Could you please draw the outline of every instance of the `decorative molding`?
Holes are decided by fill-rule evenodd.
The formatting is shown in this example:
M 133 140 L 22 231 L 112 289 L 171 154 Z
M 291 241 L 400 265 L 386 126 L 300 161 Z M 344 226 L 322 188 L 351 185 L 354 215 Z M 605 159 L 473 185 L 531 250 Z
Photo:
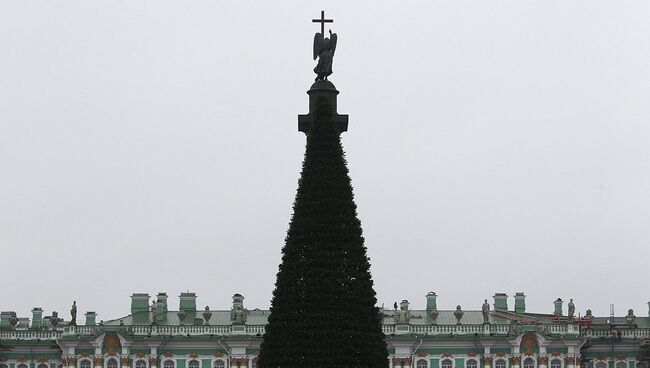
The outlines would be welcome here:
M 532 353 L 537 346 L 538 348 L 538 344 L 537 339 L 535 334 L 531 332 L 528 332 L 523 335 L 521 342 L 521 347 L 523 347 L 524 348 L 526 353 Z M 529 355 L 533 355 L 531 354 L 526 354 Z
M 3 363 L 7 361 L 7 358 L 3 356 L 0 356 L 0 362 Z
M 163 353 L 163 356 L 166 358 L 171 358 L 175 355 L 172 352 L 168 351 L 167 351 Z
M 394 368 L 396 366 L 401 366 L 402 364 L 402 359 L 400 358 L 393 358 L 393 364 Z
M 627 356 L 622 354 L 618 354 L 620 355 L 616 355 L 616 360 L 627 360 Z
M 404 358 L 403 361 L 403 365 L 408 366 L 410 366 L 412 362 L 412 359 L 410 358 Z
M 245 357 L 244 357 L 240 359 L 240 365 L 246 365 L 247 367 L 249 359 Z
M 478 353 L 474 351 L 471 351 L 467 353 L 467 356 L 471 357 L 475 357 L 479 354 Z
M 131 359 L 128 357 L 123 357 L 120 359 L 122 367 L 123 366 L 130 366 L 131 362 Z
M 149 365 L 152 366 L 157 366 L 158 361 L 157 357 L 150 357 L 149 360 Z
M 220 358 L 224 356 L 224 354 L 223 353 L 219 351 L 220 352 L 215 352 L 214 356 L 217 358 Z
M 199 356 L 200 355 L 196 352 L 190 352 L 189 355 L 190 359 L 191 358 L 197 359 Z
M 425 352 L 421 352 L 423 351 L 417 353 L 418 358 L 419 357 L 426 357 L 428 354 Z
M 498 357 L 504 357 L 506 354 L 503 352 L 497 352 L 494 354 Z
M 608 357 L 606 354 L 602 353 L 597 356 L 597 358 L 598 360 L 605 361 L 609 358 Z
M 139 352 L 135 353 L 135 356 L 138 358 L 144 358 L 145 356 L 146 355 L 142 352 Z
M 569 365 L 575 365 L 575 356 L 569 356 L 567 359 L 568 366 Z
M 550 354 L 554 357 L 558 357 L 561 356 L 561 353 L 556 351 L 554 352 L 553 352 Z
M 110 351 L 105 355 L 112 357 L 118 356 L 116 355 L 118 354 L 114 351 Z
M 547 365 L 548 363 L 548 357 L 546 356 L 541 356 L 539 357 L 538 358 L 538 365 Z
M 93 358 L 93 362 L 94 366 L 103 366 L 103 358 L 98 356 Z
M 520 365 L 521 361 L 521 357 L 519 356 L 513 356 L 510 360 L 511 365 Z
M 27 362 L 27 360 L 26 356 L 22 355 L 18 355 L 20 356 L 16 357 L 16 361 L 19 363 L 23 363 Z M 73 359 L 72 357 L 71 359 Z
M 48 359 L 46 356 L 40 356 L 37 360 L 38 363 L 48 363 L 49 360 Z
M 493 360 L 493 358 L 491 357 L 484 357 L 483 360 L 484 365 L 490 365 L 491 367 Z
M 89 357 L 90 354 L 86 352 L 81 352 L 79 355 L 82 357 L 86 358 Z
M 453 358 L 453 355 L 451 353 L 447 352 L 443 352 L 442 355 L 443 358 Z

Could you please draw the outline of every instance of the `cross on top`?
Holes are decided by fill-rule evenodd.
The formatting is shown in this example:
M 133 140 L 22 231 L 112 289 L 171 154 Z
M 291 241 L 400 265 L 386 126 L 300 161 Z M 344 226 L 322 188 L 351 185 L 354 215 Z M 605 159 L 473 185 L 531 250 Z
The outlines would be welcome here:
M 324 24 L 327 23 L 333 23 L 333 19 L 325 19 L 324 12 L 325 11 L 321 11 L 321 18 L 319 19 L 312 19 L 312 22 L 317 23 L 321 23 L 321 33 L 323 36 L 324 37 L 325 36 L 324 29 Z

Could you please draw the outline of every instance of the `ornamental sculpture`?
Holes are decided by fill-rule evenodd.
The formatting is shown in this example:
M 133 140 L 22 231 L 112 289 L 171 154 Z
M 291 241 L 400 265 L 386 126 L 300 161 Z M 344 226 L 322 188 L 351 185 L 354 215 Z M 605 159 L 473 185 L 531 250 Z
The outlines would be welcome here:
M 316 80 L 327 80 L 327 77 L 332 74 L 332 63 L 337 43 L 337 34 L 329 30 L 329 38 L 324 37 L 324 23 L 333 23 L 333 19 L 325 19 L 324 15 L 324 11 L 321 11 L 321 19 L 313 19 L 312 22 L 321 23 L 321 33 L 315 33 L 313 47 L 313 57 L 315 61 L 318 57 L 318 62 L 314 70 L 317 75 Z
M 77 310 L 76 301 L 73 301 L 73 303 L 70 311 L 71 317 L 70 325 L 71 325 L 75 326 L 76 324 Z
M 573 299 L 570 299 L 570 301 L 568 304 L 568 317 L 570 320 L 574 318 L 575 308 L 575 306 L 573 302 Z
M 202 315 L 205 321 L 205 324 L 208 325 L 209 325 L 209 320 L 210 320 L 212 316 L 212 312 L 210 311 L 209 306 L 206 306 L 204 311 Z
M 490 311 L 490 307 L 488 301 L 487 303 L 487 299 L 485 299 L 483 304 L 482 307 L 483 323 L 485 324 L 489 324 Z
M 455 310 L 454 315 L 457 320 L 457 324 L 459 325 L 461 324 L 461 320 L 464 314 L 460 305 L 458 305 Z

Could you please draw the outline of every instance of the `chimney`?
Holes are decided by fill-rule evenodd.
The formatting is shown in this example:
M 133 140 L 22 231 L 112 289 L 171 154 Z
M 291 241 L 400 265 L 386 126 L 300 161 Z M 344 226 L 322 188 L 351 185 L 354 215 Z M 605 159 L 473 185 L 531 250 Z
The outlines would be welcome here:
M 504 293 L 495 293 L 494 297 L 494 309 L 500 311 L 506 311 L 508 310 L 507 301 L 508 296 Z
M 131 297 L 131 314 L 133 315 L 137 313 L 143 312 L 147 312 L 149 309 L 149 293 L 133 293 Z
M 434 291 L 430 291 L 426 296 L 427 303 L 426 306 L 426 310 L 429 311 L 433 310 L 437 310 L 437 305 L 436 300 L 437 296 Z
M 197 308 L 196 301 L 197 297 L 195 293 L 191 292 L 185 292 L 180 294 L 180 301 L 179 310 L 181 311 L 192 312 L 196 312 Z
M 554 313 L 554 315 L 561 316 L 562 316 L 563 302 L 561 298 L 558 298 L 554 303 L 555 308 Z
M 34 307 L 32 310 L 32 328 L 37 329 L 41 328 L 42 326 L 42 318 L 43 312 L 42 308 L 38 307 Z
M 12 327 L 12 318 L 15 317 L 15 313 L 10 311 L 2 311 L 4 312 L 0 312 L 0 329 L 5 330 L 11 329 Z
M 525 294 L 522 292 L 516 292 L 514 297 L 515 299 L 515 312 L 519 314 L 521 314 L 525 313 Z
M 650 302 L 648 302 L 648 317 L 650 317 Z
M 93 311 L 89 311 L 85 313 L 85 325 L 88 326 L 94 326 L 96 322 L 96 313 Z

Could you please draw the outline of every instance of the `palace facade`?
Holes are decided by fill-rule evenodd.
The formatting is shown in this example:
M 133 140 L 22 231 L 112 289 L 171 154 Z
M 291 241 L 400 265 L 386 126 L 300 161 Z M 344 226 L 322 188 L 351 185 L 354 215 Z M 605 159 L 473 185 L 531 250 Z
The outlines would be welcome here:
M 514 308 L 508 308 L 508 295 L 495 293 L 493 305 L 483 304 L 483 310 L 438 310 L 436 301 L 437 295 L 431 292 L 426 295 L 426 310 L 411 310 L 407 300 L 389 310 L 378 308 L 383 317 L 383 328 L 389 350 L 390 368 L 648 368 L 650 356 L 650 319 L 648 315 L 637 317 L 631 309 L 622 317 L 595 317 L 589 310 L 579 318 L 571 301 L 564 312 L 564 302 L 558 298 L 554 303 L 554 314 L 529 313 L 526 309 L 524 293 L 515 293 Z M 148 294 L 136 293 L 131 296 L 131 314 L 121 318 L 98 322 L 96 312 L 85 312 L 85 320 L 77 322 L 76 304 L 71 311 L 71 321 L 65 321 L 55 313 L 44 317 L 42 308 L 33 308 L 31 318 L 19 316 L 14 312 L 2 312 L 0 316 L 0 368 L 255 368 L 261 340 L 269 314 L 269 310 L 245 309 L 243 296 L 235 293 L 231 310 L 198 309 L 195 293 L 181 293 L 178 310 L 171 310 L 167 295 L 161 292 L 152 299 Z

